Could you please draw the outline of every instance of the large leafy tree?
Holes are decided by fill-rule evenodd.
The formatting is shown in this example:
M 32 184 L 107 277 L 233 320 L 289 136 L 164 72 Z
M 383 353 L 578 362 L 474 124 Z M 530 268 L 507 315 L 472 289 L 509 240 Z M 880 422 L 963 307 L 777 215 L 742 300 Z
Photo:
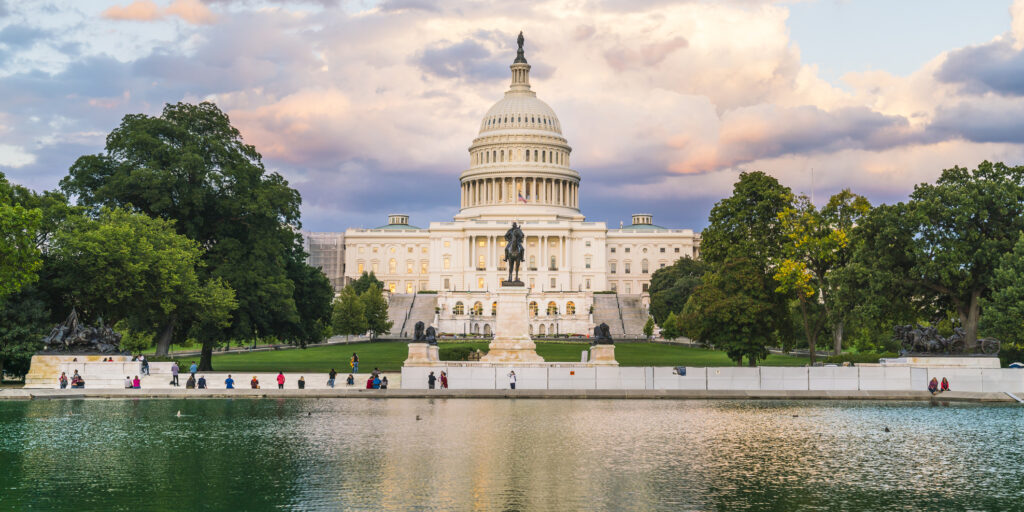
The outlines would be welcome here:
M 35 208 L 27 208 L 15 202 L 14 189 L 0 172 L 0 299 L 19 290 L 24 286 L 38 280 L 38 272 L 42 266 L 41 254 L 36 242 L 36 238 L 42 222 L 42 212 Z
M 371 333 L 372 338 L 376 338 L 379 334 L 388 332 L 394 324 L 388 319 L 387 308 L 387 302 L 384 298 L 381 289 L 375 285 L 371 285 L 367 290 L 360 295 L 360 299 L 363 305 L 368 329 Z
M 379 291 L 384 289 L 384 283 L 377 278 L 373 272 L 363 272 L 358 279 L 357 279 L 350 284 L 358 296 L 363 294 L 372 287 L 377 287 Z
M 986 335 L 997 337 L 1003 341 L 1003 352 L 1010 354 L 1016 359 L 1024 352 L 1024 233 L 1022 233 L 1012 251 L 1004 255 L 993 276 L 991 297 L 983 301 L 985 313 L 981 327 Z
M 657 270 L 652 274 L 649 290 L 651 303 L 650 312 L 656 322 L 663 327 L 670 313 L 681 311 L 691 293 L 700 283 L 707 266 L 703 261 L 689 258 L 681 258 L 673 264 Z
M 758 322 L 766 331 L 747 328 L 752 334 L 750 339 L 735 341 L 744 345 L 733 350 L 733 354 L 747 354 L 753 356 L 751 363 L 755 363 L 762 351 L 748 344 L 771 343 L 774 336 L 785 344 L 791 335 L 792 325 L 789 319 L 789 300 L 787 295 L 775 291 L 777 286 L 772 279 L 775 271 L 774 267 L 784 254 L 783 246 L 786 240 L 781 214 L 793 207 L 794 198 L 790 189 L 781 185 L 776 179 L 762 172 L 743 172 L 735 185 L 731 196 L 720 201 L 713 207 L 709 217 L 710 225 L 702 232 L 701 255 L 709 267 L 709 273 L 718 273 L 722 275 L 704 275 L 701 286 L 694 290 L 687 303 L 687 314 L 682 316 L 682 330 L 709 336 L 716 322 L 726 322 L 719 326 L 723 332 L 736 332 L 727 315 L 703 311 L 702 306 L 720 304 L 726 299 L 708 283 L 715 282 L 729 283 L 739 274 L 751 279 L 742 289 L 746 298 L 738 298 L 734 305 L 749 302 L 752 307 L 743 317 L 751 326 Z M 686 322 L 698 322 L 700 326 L 687 326 Z M 765 287 L 761 290 L 750 289 L 757 286 Z
M 88 319 L 102 317 L 110 326 L 124 319 L 134 326 L 150 330 L 166 325 L 170 317 L 206 323 L 224 324 L 236 305 L 233 291 L 218 278 L 205 280 L 200 277 L 201 250 L 196 242 L 175 232 L 172 222 L 118 209 L 102 209 L 96 219 L 81 218 L 58 231 L 53 238 L 51 252 L 56 283 Z
M 198 242 L 204 250 L 205 274 L 223 279 L 235 291 L 239 305 L 229 326 L 220 332 L 219 339 L 244 339 L 256 336 L 276 336 L 294 341 L 309 337 L 317 328 L 310 325 L 324 310 L 316 306 L 314 314 L 300 313 L 296 298 L 318 301 L 325 297 L 318 291 L 295 290 L 298 285 L 319 288 L 321 283 L 304 272 L 294 271 L 301 198 L 278 173 L 267 173 L 255 147 L 245 144 L 225 113 L 209 102 L 197 104 L 167 104 L 160 116 L 128 115 L 107 138 L 105 153 L 80 157 L 61 184 L 64 190 L 79 197 L 79 203 L 93 207 L 112 206 L 127 208 L 158 218 L 174 220 L 178 232 Z M 171 318 L 158 339 L 158 353 L 166 353 L 172 331 L 178 338 L 190 329 Z M 210 362 L 204 350 L 204 367 Z
M 833 332 L 834 352 L 838 355 L 842 349 L 843 331 L 847 316 L 840 294 L 841 280 L 836 278 L 837 272 L 846 267 L 852 256 L 851 236 L 855 225 L 871 208 L 866 198 L 844 190 L 832 197 L 821 209 L 817 209 L 806 196 L 801 196 L 793 207 L 782 211 L 780 218 L 787 241 L 783 246 L 783 256 L 776 264 L 774 277 L 778 284 L 777 291 L 795 296 L 798 304 L 809 348 L 810 361 L 814 361 L 818 337 L 828 322 Z
M 45 295 L 35 285 L 29 285 L 4 299 L 0 299 L 0 373 L 6 369 L 11 373 L 21 375 L 27 373 L 32 355 L 42 348 L 42 339 L 50 325 Z
M 740 366 L 745 356 L 751 367 L 768 356 L 767 346 L 774 336 L 774 323 L 765 320 L 776 308 L 776 296 L 766 274 L 759 264 L 749 259 L 740 258 L 730 260 L 718 265 L 715 271 L 705 274 L 702 283 L 690 297 L 683 310 L 681 322 L 687 336 L 702 343 L 713 345 L 717 349 L 725 350 L 728 356 Z
M 362 334 L 368 331 L 369 327 L 366 316 L 365 307 L 354 287 L 350 285 L 345 287 L 333 304 L 332 327 L 333 334 L 346 336 Z
M 991 291 L 993 277 L 1003 255 L 1011 252 L 1024 226 L 1024 167 L 1009 167 L 1001 163 L 982 162 L 974 171 L 959 167 L 944 170 L 935 184 L 926 183 L 917 186 L 906 204 L 897 205 L 872 216 L 876 225 L 865 233 L 868 246 L 875 250 L 861 252 L 859 258 L 862 264 L 872 267 L 880 275 L 893 272 L 905 291 L 904 300 L 916 302 L 939 313 L 947 309 L 955 312 L 966 332 L 965 344 L 968 350 L 975 349 L 982 302 Z

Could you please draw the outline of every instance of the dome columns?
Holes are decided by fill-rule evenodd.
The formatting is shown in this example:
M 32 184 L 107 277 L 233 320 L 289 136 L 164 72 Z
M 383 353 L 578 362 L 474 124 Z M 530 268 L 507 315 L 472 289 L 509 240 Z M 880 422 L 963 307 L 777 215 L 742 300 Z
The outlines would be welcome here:
M 568 207 L 567 208 L 579 209 L 579 181 L 574 179 L 552 178 L 524 175 L 516 176 L 467 178 L 462 182 L 462 208 L 519 204 Z

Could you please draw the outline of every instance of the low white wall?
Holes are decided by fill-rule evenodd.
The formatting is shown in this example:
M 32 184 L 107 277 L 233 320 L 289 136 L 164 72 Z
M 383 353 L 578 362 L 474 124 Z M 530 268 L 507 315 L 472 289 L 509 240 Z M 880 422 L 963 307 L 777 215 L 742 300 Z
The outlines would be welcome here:
M 856 390 L 860 389 L 859 384 L 860 375 L 859 368 L 855 367 L 812 367 L 808 369 L 808 389 L 813 390 Z
M 859 367 L 859 390 L 912 390 L 911 383 L 910 373 L 911 368 L 907 367 Z
M 707 369 L 707 390 L 759 390 L 761 384 L 760 371 L 760 367 L 715 367 Z
M 808 367 L 760 367 L 760 390 L 808 390 L 809 386 Z

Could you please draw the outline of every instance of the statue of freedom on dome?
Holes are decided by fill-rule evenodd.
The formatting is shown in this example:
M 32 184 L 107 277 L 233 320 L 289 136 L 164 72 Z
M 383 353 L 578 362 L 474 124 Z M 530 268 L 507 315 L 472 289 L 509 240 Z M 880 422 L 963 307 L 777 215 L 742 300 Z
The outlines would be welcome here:
M 525 252 L 523 243 L 524 239 L 524 235 L 517 223 L 513 222 L 512 227 L 508 230 L 504 236 L 506 243 L 504 261 L 508 262 L 509 266 L 509 275 L 507 280 L 501 284 L 505 285 L 523 286 L 523 284 L 519 279 L 519 270 L 524 257 Z M 515 278 L 513 280 L 513 271 Z

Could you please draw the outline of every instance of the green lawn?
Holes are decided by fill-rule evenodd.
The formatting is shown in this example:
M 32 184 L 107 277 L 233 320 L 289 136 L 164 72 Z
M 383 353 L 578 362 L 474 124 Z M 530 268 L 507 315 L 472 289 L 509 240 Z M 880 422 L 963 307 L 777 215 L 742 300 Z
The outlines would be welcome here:
M 384 371 L 398 371 L 408 354 L 406 343 L 396 342 L 380 342 L 272 351 L 213 355 L 213 366 L 215 371 L 242 372 L 327 372 L 333 367 L 340 373 L 350 373 L 349 358 L 353 352 L 358 352 L 360 359 L 360 371 L 365 372 L 377 367 Z M 616 345 L 616 357 L 621 366 L 735 366 L 723 352 L 705 349 L 652 343 L 625 343 Z M 589 347 L 588 343 L 552 343 L 538 342 L 537 352 L 548 361 L 579 362 L 581 351 Z M 807 359 L 773 354 L 761 365 L 772 366 L 800 366 L 807 363 Z M 465 346 L 485 350 L 488 342 L 472 342 L 468 343 L 441 343 L 442 348 Z

